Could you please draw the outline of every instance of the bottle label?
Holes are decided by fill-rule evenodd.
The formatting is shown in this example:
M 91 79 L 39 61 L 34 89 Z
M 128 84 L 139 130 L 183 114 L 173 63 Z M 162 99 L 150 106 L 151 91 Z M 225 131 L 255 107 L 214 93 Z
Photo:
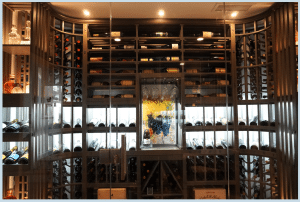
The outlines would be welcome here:
M 17 154 L 13 154 L 9 157 L 15 160 L 17 160 L 19 157 L 19 155 Z
M 24 158 L 28 159 L 28 153 L 27 153 L 23 155 L 22 158 Z
M 3 161 L 6 157 L 3 153 L 2 155 L 2 159 Z

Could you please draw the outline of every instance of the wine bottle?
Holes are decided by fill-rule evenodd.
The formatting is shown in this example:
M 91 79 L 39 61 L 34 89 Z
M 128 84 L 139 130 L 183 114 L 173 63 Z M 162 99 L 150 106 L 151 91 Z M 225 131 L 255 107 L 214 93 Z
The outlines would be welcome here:
M 186 142 L 186 149 L 189 150 L 193 150 L 193 145 L 189 139 L 187 139 Z
M 206 179 L 209 181 L 214 180 L 214 172 L 211 170 L 207 170 L 206 175 Z
M 24 153 L 23 154 L 21 158 L 19 159 L 18 164 L 28 164 L 28 160 L 29 162 L 28 157 L 29 153 L 28 152 L 28 147 L 25 147 Z
M 80 140 L 77 140 L 76 144 L 75 145 L 74 150 L 75 152 L 82 151 L 82 149 L 81 145 L 82 145 Z
M 82 95 L 82 90 L 80 89 L 76 89 L 75 94 L 75 95 L 79 96 Z
M 136 127 L 136 124 L 133 122 L 129 124 L 129 127 Z
M 208 121 L 206 121 L 206 126 L 212 126 L 212 123 Z
M 213 144 L 209 144 L 209 142 L 206 146 L 206 149 L 214 149 Z
M 194 169 L 193 169 L 195 164 L 193 159 L 189 156 L 187 156 L 186 160 L 187 176 L 187 180 L 190 181 L 194 179 Z
M 76 46 L 76 52 L 80 53 L 82 50 L 82 45 L 80 40 L 77 40 L 76 43 L 75 48 Z
M 244 121 L 240 121 L 239 124 L 240 125 L 246 125 Z
M 257 116 L 254 116 L 253 120 L 250 122 L 250 126 L 251 125 L 254 126 L 252 125 L 257 125 Z
M 216 174 L 217 180 L 224 180 L 225 178 L 225 172 L 222 170 L 217 170 Z
M 2 161 L 4 162 L 6 158 L 10 156 L 15 150 L 16 152 L 18 148 L 19 147 L 15 146 L 10 150 L 6 151 L 3 152 L 2 157 Z
M 81 71 L 76 71 L 75 74 L 75 79 L 80 80 L 82 79 L 82 75 Z
M 81 124 L 79 123 L 81 123 L 81 119 L 79 118 L 78 117 L 77 122 L 75 126 L 75 128 L 81 128 Z
M 16 122 L 11 123 L 10 125 L 6 127 L 6 132 L 18 132 L 20 128 L 20 125 Z
M 75 98 L 76 102 L 81 102 L 82 101 L 81 97 L 77 97 Z
M 80 199 L 82 196 L 82 192 L 80 191 L 75 191 L 75 197 L 76 199 Z
M 79 89 L 81 89 L 82 83 L 81 81 L 77 80 L 75 83 L 75 87 Z
M 132 80 L 120 80 L 115 83 L 116 85 L 129 86 L 134 85 L 134 81 Z
M 77 182 L 81 182 L 82 180 L 82 174 L 80 173 L 76 173 L 75 176 L 75 180 L 76 184 Z
M 199 149 L 203 149 L 203 144 L 200 144 L 199 140 L 195 138 L 193 138 L 193 142 L 194 148 L 198 150 Z
M 15 164 L 18 160 L 22 154 L 22 153 L 16 150 L 14 150 L 10 156 L 5 159 L 4 163 L 7 164 Z
M 191 122 L 187 122 L 186 121 L 185 126 L 192 126 L 192 123 Z
M 150 146 L 150 133 L 149 129 L 145 129 L 144 132 L 143 136 L 143 140 L 144 146 Z
M 96 151 L 98 148 L 99 147 L 98 138 L 97 138 L 91 142 L 88 148 L 88 151 Z
M 251 145 L 250 149 L 254 150 L 258 150 L 258 143 L 257 142 L 253 142 Z
M 99 163 L 97 167 L 98 173 L 98 180 L 99 182 L 103 182 L 106 181 L 106 168 L 105 164 L 101 164 Z
M 262 121 L 260 123 L 261 126 L 268 126 L 268 121 L 266 120 Z
M 129 181 L 131 182 L 135 182 L 136 180 L 136 176 L 137 178 L 136 174 L 137 168 L 136 163 L 136 159 L 135 157 L 131 157 L 129 160 Z

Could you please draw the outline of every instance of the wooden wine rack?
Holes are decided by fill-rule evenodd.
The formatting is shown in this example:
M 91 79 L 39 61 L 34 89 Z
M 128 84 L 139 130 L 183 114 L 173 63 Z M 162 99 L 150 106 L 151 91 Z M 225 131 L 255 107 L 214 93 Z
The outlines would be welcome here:
M 36 139 L 32 169 L 43 179 L 29 181 L 29 198 L 61 198 L 77 199 L 96 198 L 98 188 L 120 187 L 126 188 L 128 197 L 139 199 L 193 199 L 193 188 L 226 188 L 227 199 L 254 198 L 264 199 L 291 198 L 295 197 L 295 193 L 288 193 L 284 183 L 292 180 L 290 175 L 283 172 L 297 168 L 297 146 L 294 153 L 287 149 L 297 145 L 295 135 L 298 129 L 291 125 L 281 126 L 283 120 L 296 106 L 296 92 L 294 86 L 289 94 L 283 94 L 284 87 L 295 85 L 295 78 L 288 82 L 287 78 L 293 75 L 290 70 L 282 77 L 278 72 L 283 73 L 280 67 L 286 59 L 277 50 L 284 40 L 289 41 L 288 46 L 295 51 L 294 45 L 288 37 L 293 28 L 285 24 L 289 32 L 277 39 L 280 22 L 278 16 L 283 15 L 275 9 L 285 9 L 283 14 L 293 13 L 292 4 L 275 4 L 271 9 L 260 15 L 248 19 L 231 21 L 215 20 L 158 20 L 114 19 L 111 27 L 109 19 L 87 21 L 72 19 L 48 10 L 36 17 L 44 17 L 47 22 L 44 27 L 48 34 L 34 28 L 43 21 L 32 22 L 33 35 L 48 45 L 40 47 L 36 41 L 31 47 L 44 51 L 44 55 L 35 49 L 31 51 L 37 54 L 30 57 L 30 66 L 34 75 L 29 76 L 32 81 L 38 74 L 37 64 L 44 64 L 46 68 L 40 72 L 44 81 L 33 87 L 33 92 L 38 92 L 38 86 L 62 89 L 64 84 L 63 72 L 68 70 L 70 77 L 68 79 L 70 95 L 67 102 L 63 102 L 63 91 L 58 91 L 42 96 L 40 100 L 32 100 L 32 104 L 45 104 L 45 111 L 37 117 L 44 117 L 47 121 L 35 128 L 33 136 L 42 138 Z M 174 82 L 180 90 L 176 102 L 177 131 L 175 144 L 159 148 L 144 149 L 142 145 L 142 123 L 141 86 L 146 83 L 159 83 Z M 88 127 L 88 111 L 95 108 L 106 108 L 105 127 Z M 135 150 L 126 151 L 126 160 L 120 158 L 122 147 L 118 147 L 118 136 L 125 133 L 135 133 Z M 136 127 L 119 127 L 118 116 L 120 108 L 135 108 Z M 187 150 L 187 137 L 190 132 L 203 132 L 204 150 Z M 186 126 L 187 120 L 186 108 L 202 108 L 203 115 L 202 126 Z M 105 136 L 106 148 L 99 151 L 88 151 L 89 134 L 97 134 Z M 219 125 L 216 115 L 220 106 L 229 110 L 233 125 Z M 82 91 L 81 102 L 75 102 L 75 73 L 78 69 L 82 71 Z M 217 132 L 231 133 L 227 149 L 216 149 Z M 71 39 L 71 61 L 68 66 L 64 66 L 64 39 L 67 37 Z M 82 42 L 82 54 L 81 67 L 77 69 L 75 59 L 75 43 L 79 38 Z M 55 64 L 55 36 L 59 36 L 62 43 L 59 65 Z M 222 34 L 216 37 L 204 37 L 205 43 L 196 41 L 204 30 Z M 81 180 L 75 180 L 76 158 L 81 158 Z M 111 108 L 116 108 L 116 127 L 110 127 L 109 114 Z M 48 5 L 41 3 L 33 3 L 34 12 L 44 10 Z M 118 80 L 132 80 L 134 85 L 125 86 L 114 85 Z M 254 41 L 253 59 L 249 60 L 247 44 Z M 74 110 L 78 108 L 81 112 L 81 128 L 74 128 L 78 115 Z M 132 168 L 128 162 L 131 157 L 136 159 L 133 181 L 130 177 Z M 284 116 L 280 115 L 278 107 L 283 106 L 282 102 L 290 104 Z M 78 152 L 73 151 L 78 136 L 82 143 L 82 151 Z M 213 149 L 207 148 L 206 135 L 213 135 Z M 220 85 L 204 83 L 215 80 L 227 80 L 230 84 Z M 62 128 L 65 115 L 70 115 L 70 128 Z M 112 134 L 116 135 L 116 147 L 110 150 L 109 146 Z M 206 125 L 206 113 L 212 109 L 211 126 Z M 251 149 L 253 133 L 258 144 L 258 150 Z M 30 190 L 41 185 L 41 194 L 30 194 Z M 132 94 L 134 98 L 116 98 L 112 97 L 121 94 Z M 165 73 L 165 68 L 178 68 L 178 73 Z M 125 180 L 121 178 L 124 161 L 127 169 Z M 54 164 L 58 166 L 58 182 L 52 176 L 55 171 Z M 295 64 L 294 51 L 289 56 L 291 66 Z M 258 99 L 251 99 L 251 92 L 255 87 Z M 108 82 L 109 85 L 94 86 L 93 82 Z M 120 37 L 109 36 L 110 32 L 121 32 Z M 213 67 L 225 68 L 225 72 L 217 73 Z M 243 139 L 246 149 L 239 149 L 240 139 Z M 260 194 L 256 197 L 253 186 L 259 187 Z M 117 180 L 110 180 L 113 167 Z M 103 69 L 108 71 L 96 74 L 90 71 Z M 58 153 L 52 151 L 58 138 Z M 190 97 L 186 95 L 199 93 L 206 96 Z M 58 96 L 57 100 L 46 101 L 50 96 Z M 65 138 L 69 138 L 70 146 L 63 145 Z M 249 125 L 257 115 L 257 125 Z M 289 123 L 295 122 L 298 117 L 294 114 Z M 94 95 L 109 95 L 103 98 L 93 98 Z M 289 152 L 288 166 L 283 165 Z M 66 108 L 70 109 L 71 114 L 63 114 Z M 106 167 L 103 174 L 98 164 Z M 268 110 L 268 114 L 261 114 L 264 108 Z M 245 124 L 239 125 L 241 115 Z M 269 122 L 266 126 L 261 124 L 265 119 Z M 105 180 L 98 180 L 100 175 L 105 176 Z M 255 178 L 253 159 L 257 170 Z M 287 134 L 285 138 L 286 142 L 282 141 L 283 134 Z M 238 47 L 244 56 L 238 55 Z M 69 146 L 70 152 L 62 152 Z M 247 83 L 255 81 L 254 87 Z M 153 31 L 164 33 L 156 35 Z M 246 171 L 239 170 L 242 165 Z M 214 45 L 223 45 L 222 49 Z M 38 36 L 41 32 L 44 38 Z M 240 41 L 240 47 L 235 46 Z M 41 163 L 42 169 L 37 168 Z M 119 42 L 115 38 L 121 38 Z M 195 82 L 195 86 L 189 84 Z

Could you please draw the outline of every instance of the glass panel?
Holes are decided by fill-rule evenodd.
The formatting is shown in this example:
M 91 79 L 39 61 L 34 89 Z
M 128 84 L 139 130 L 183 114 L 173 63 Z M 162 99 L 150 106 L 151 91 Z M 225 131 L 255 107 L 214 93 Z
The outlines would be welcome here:
M 18 132 L 29 132 L 29 107 L 12 107 L 8 108 L 4 107 L 3 109 L 2 107 L 2 119 L 3 123 L 2 126 L 3 132 L 11 133 Z
M 248 144 L 247 131 L 239 131 L 239 149 L 246 149 L 249 147 L 247 146 Z
M 238 119 L 239 125 L 246 125 L 247 121 L 246 123 L 247 118 L 246 109 L 246 105 L 238 105 Z
M 73 32 L 73 24 L 68 22 L 64 21 L 64 32 L 68 32 L 71 33 Z
M 61 144 L 61 138 L 60 140 L 61 135 L 57 134 L 55 135 L 53 135 L 53 145 L 52 149 L 53 147 L 53 152 L 54 154 L 59 153 L 60 153 L 62 148 L 61 146 L 62 142 Z
M 71 150 L 70 151 L 71 147 L 71 134 L 63 134 L 63 152 L 70 152 Z
M 73 107 L 73 127 L 76 128 L 81 128 L 82 126 L 82 107 Z
M 142 117 L 143 145 L 146 147 L 154 145 L 176 145 L 177 134 L 176 117 L 177 112 L 176 107 L 176 100 L 178 88 L 175 84 L 148 84 L 146 85 L 142 85 L 142 94 L 147 94 L 147 99 L 143 99 L 142 104 Z
M 264 26 L 264 20 L 258 20 L 260 21 L 256 21 L 256 31 L 266 28 Z
M 118 123 L 119 127 L 135 127 L 136 117 L 136 108 L 118 108 Z
M 72 108 L 70 107 L 63 107 L 63 128 L 71 128 L 71 116 L 72 110 L 71 112 Z
M 243 32 L 243 25 L 241 24 L 236 24 L 235 27 L 236 28 L 235 31 L 236 34 L 242 34 Z
M 81 24 L 75 24 L 75 34 L 83 34 L 83 25 Z
M 74 152 L 78 152 L 82 151 L 82 134 L 80 133 L 74 133 L 73 136 L 73 150 Z
M 89 128 L 98 127 L 106 127 L 106 108 L 87 108 L 87 125 Z
M 203 124 L 203 107 L 187 107 L 185 108 L 186 114 L 185 125 L 188 126 L 202 126 Z
M 62 26 L 61 24 L 62 24 L 61 20 L 57 19 L 55 19 L 55 28 L 61 30 Z

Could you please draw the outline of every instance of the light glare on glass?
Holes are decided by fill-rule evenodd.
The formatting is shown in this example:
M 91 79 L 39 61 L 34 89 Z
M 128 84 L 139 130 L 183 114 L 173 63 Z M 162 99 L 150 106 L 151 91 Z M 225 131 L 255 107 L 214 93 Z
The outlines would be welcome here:
M 115 38 L 114 41 L 118 41 L 118 42 L 122 40 L 119 38 Z
M 84 15 L 89 16 L 90 14 L 90 12 L 86 10 L 82 11 L 84 12 Z
M 158 16 L 164 16 L 164 11 L 162 10 L 160 10 L 158 14 L 160 15 Z
M 237 16 L 237 12 L 233 12 L 231 15 L 232 17 L 236 17 Z
M 201 37 L 200 37 L 196 39 L 198 40 L 196 41 L 203 41 L 205 39 Z

